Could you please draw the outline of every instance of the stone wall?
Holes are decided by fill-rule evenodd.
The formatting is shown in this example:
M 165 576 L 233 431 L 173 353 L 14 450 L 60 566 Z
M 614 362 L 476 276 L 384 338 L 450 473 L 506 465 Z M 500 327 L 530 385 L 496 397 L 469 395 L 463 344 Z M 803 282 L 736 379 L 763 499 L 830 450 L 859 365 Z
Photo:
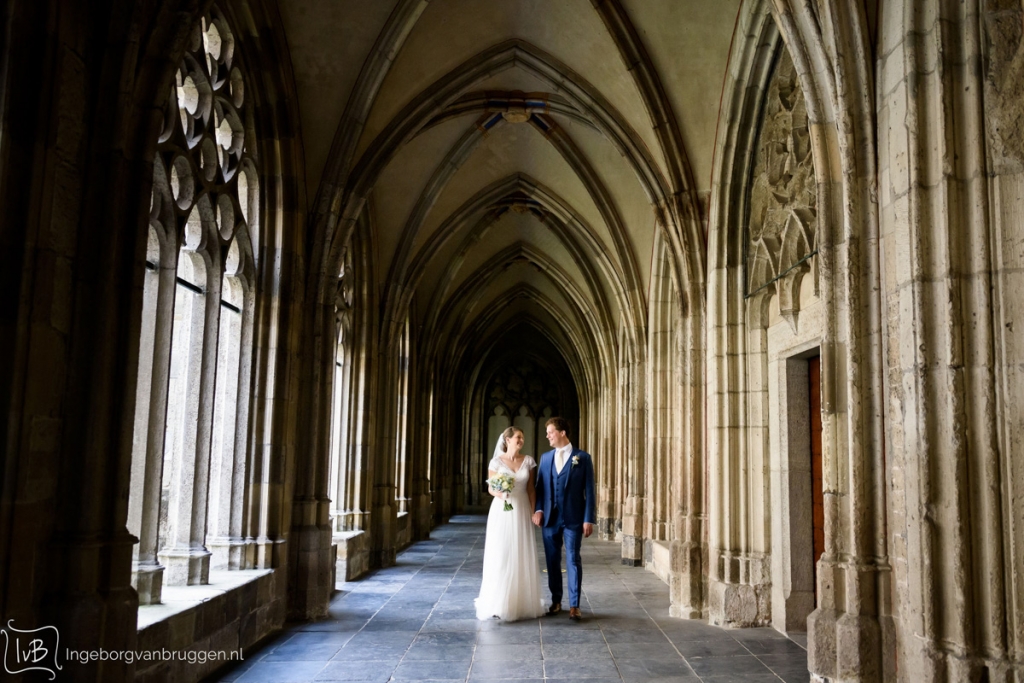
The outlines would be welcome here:
M 376 272 L 372 183 L 332 160 L 319 212 L 307 225 L 299 134 L 287 47 L 273 1 L 219 2 L 228 14 L 246 12 L 236 37 L 247 61 L 266 205 L 253 311 L 251 418 L 244 431 L 246 531 L 229 514 L 216 525 L 225 568 L 263 572 L 250 582 L 221 591 L 218 566 L 210 572 L 211 588 L 132 583 L 133 418 L 148 378 L 138 376 L 152 175 L 171 82 L 201 14 L 195 2 L 134 3 L 114 0 L 89 11 L 69 3 L 14 2 L 9 13 L 2 98 L 4 129 L 0 142 L 0 355 L 12 361 L 0 371 L 5 480 L 0 511 L 4 617 L 20 624 L 54 623 L 74 649 L 245 649 L 276 631 L 286 618 L 313 619 L 326 615 L 333 584 L 394 561 L 398 548 L 428 534 L 434 523 L 480 501 L 480 471 L 493 410 L 540 425 L 545 408 L 579 414 L 574 442 L 593 452 L 597 464 L 599 535 L 620 540 L 623 563 L 648 564 L 671 585 L 671 615 L 735 627 L 770 625 L 788 633 L 807 630 L 810 671 L 825 681 L 1020 681 L 1024 651 L 1024 441 L 1024 320 L 1024 7 L 1019 0 L 882 2 L 879 17 L 860 3 L 750 0 L 742 4 L 724 91 L 708 211 L 697 213 L 679 161 L 669 197 L 651 180 L 656 237 L 649 288 L 570 226 L 577 218 L 528 178 L 516 176 L 451 225 L 471 244 L 502 211 L 525 211 L 579 239 L 579 268 L 616 273 L 599 300 L 547 337 L 533 311 L 551 303 L 529 286 L 516 289 L 473 324 L 476 289 L 523 264 L 556 278 L 560 269 L 520 245 L 481 267 L 480 279 L 422 329 L 406 328 L 415 299 L 411 280 L 387 282 Z M 805 365 L 820 354 L 825 550 L 816 564 L 808 558 Z M 76 668 L 68 676 L 81 680 L 195 680 L 217 668 L 102 662 Z M 530 336 L 565 366 L 504 375 L 500 371 Z M 338 137 L 354 151 L 362 126 L 356 107 Z M 584 164 L 556 126 L 542 132 L 574 164 Z M 630 38 L 611 3 L 596 3 L 618 37 Z M 346 376 L 336 380 L 339 324 L 346 330 Z M 343 421 L 346 444 L 332 477 L 329 452 Z M 672 114 L 643 89 L 663 135 Z M 335 381 L 347 400 L 345 416 L 332 418 Z M 609 197 L 594 173 L 583 173 L 591 197 Z M 541 59 L 519 44 L 508 48 L 516 61 Z M 422 124 L 445 113 L 424 99 Z M 386 67 L 374 61 L 366 83 L 383 81 Z M 650 69 L 634 41 L 633 72 Z M 571 92 L 573 74 L 548 66 Z M 402 3 L 394 16 L 412 16 L 413 3 Z M 484 335 L 487 326 L 524 335 Z
M 144 607 L 140 611 L 139 622 L 153 622 L 139 627 L 137 650 L 141 652 L 174 652 L 172 661 L 150 663 L 143 659 L 136 664 L 135 680 L 140 683 L 171 681 L 193 682 L 202 680 L 218 670 L 230 668 L 234 661 L 242 661 L 260 642 L 283 627 L 286 603 L 282 574 L 267 570 L 254 570 L 254 572 L 224 572 L 212 571 L 209 589 L 169 589 L 163 606 Z M 234 656 L 240 652 L 241 660 L 219 660 L 199 653 L 223 653 L 227 656 Z M 149 610 L 160 614 L 150 616 Z M 198 591 L 200 598 L 191 597 Z
M 1022 674 L 1021 573 L 1021 502 L 1018 493 L 1024 484 L 1020 453 L 1021 347 L 1016 341 L 1022 289 L 1020 270 L 1022 210 L 1021 48 L 1022 14 L 1019 1 L 948 5 L 926 2 L 919 12 L 902 12 L 891 6 L 884 16 L 879 67 L 883 96 L 878 103 L 881 162 L 880 206 L 883 250 L 887 375 L 890 529 L 900 680 L 1018 680 Z
M 176 71 L 187 49 L 194 49 L 200 7 L 190 2 L 136 3 L 114 2 L 91 5 L 15 2 L 4 15 L 5 33 L 2 103 L 3 134 L 0 138 L 0 268 L 7 287 L 0 326 L 5 362 L 0 378 L 5 482 L 0 508 L 5 528 L 0 593 L 5 621 L 20 627 L 57 626 L 63 645 L 76 650 L 133 651 L 161 640 L 159 629 L 140 636 L 136 628 L 139 597 L 132 584 L 133 546 L 140 540 L 128 533 L 130 499 L 142 492 L 132 485 L 133 431 L 139 384 L 139 358 L 151 341 L 141 333 L 149 219 L 158 206 L 151 203 L 154 162 Z M 253 148 L 268 165 L 260 175 L 266 229 L 259 234 L 261 271 L 247 273 L 260 283 L 250 330 L 256 362 L 247 428 L 241 440 L 250 466 L 243 484 L 252 495 L 247 539 L 225 521 L 209 527 L 225 544 L 224 564 L 273 569 L 255 590 L 241 596 L 234 617 L 231 606 L 178 632 L 210 646 L 236 642 L 249 646 L 283 624 L 286 579 L 288 482 L 294 448 L 287 365 L 295 339 L 280 331 L 295 327 L 296 281 L 301 281 L 302 206 L 293 177 L 298 147 L 287 61 L 267 56 L 287 54 L 273 5 L 246 3 L 246 20 L 233 45 L 252 68 L 245 102 L 258 112 Z M 61 675 L 70 680 L 128 681 L 141 669 L 120 659 L 67 665 Z M 229 0 L 219 6 L 231 16 L 238 6 Z

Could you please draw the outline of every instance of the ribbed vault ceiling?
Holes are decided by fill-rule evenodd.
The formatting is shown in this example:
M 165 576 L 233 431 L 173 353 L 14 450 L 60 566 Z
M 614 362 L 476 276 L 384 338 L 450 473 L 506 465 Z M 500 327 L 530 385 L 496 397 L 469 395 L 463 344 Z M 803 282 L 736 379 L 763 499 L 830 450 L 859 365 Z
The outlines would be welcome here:
M 329 191 L 365 198 L 374 234 L 374 270 L 385 323 L 411 315 L 413 324 L 443 357 L 484 351 L 478 345 L 524 318 L 564 354 L 578 382 L 588 359 L 607 356 L 619 330 L 643 328 L 659 222 L 658 208 L 680 193 L 698 201 L 708 190 L 719 98 L 739 0 L 621 0 L 433 0 L 429 2 L 342 0 L 290 0 L 280 5 L 298 87 L 306 160 L 306 192 L 311 212 Z

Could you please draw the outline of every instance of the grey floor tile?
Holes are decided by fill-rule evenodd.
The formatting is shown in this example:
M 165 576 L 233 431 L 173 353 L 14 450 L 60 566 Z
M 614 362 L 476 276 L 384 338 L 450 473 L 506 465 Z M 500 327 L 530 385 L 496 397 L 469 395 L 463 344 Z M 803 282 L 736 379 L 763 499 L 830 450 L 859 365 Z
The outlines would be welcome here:
M 552 632 L 560 630 L 566 630 L 570 631 L 581 630 L 598 630 L 602 628 L 602 623 L 601 619 L 591 614 L 584 614 L 582 619 L 577 622 L 568 619 L 567 610 L 563 610 L 562 614 L 550 617 L 544 617 L 540 627 L 543 632 Z
M 778 642 L 793 643 L 785 635 L 772 628 L 764 627 L 759 628 L 731 629 L 728 632 L 730 636 L 739 641 L 746 643 L 765 643 Z
M 710 625 L 700 620 L 665 619 L 656 620 L 661 630 L 673 641 L 686 640 L 705 640 L 712 639 L 716 640 L 730 637 L 728 631 L 719 627 Z
M 415 595 L 410 597 L 405 597 L 400 594 L 393 597 L 384 607 L 384 609 L 408 611 L 422 611 L 428 613 L 434 608 L 440 598 L 436 599 L 426 598 L 420 596 L 419 591 L 415 591 Z
M 238 683 L 305 683 L 314 679 L 328 664 L 324 662 L 269 662 L 259 661 L 241 676 L 237 678 Z
M 724 676 L 731 675 L 738 676 L 771 674 L 772 673 L 765 665 L 752 655 L 736 656 L 694 657 L 686 659 L 696 674 L 702 678 L 713 676 Z
M 672 658 L 616 659 L 616 664 L 622 678 L 643 679 L 680 677 L 684 678 L 689 677 L 696 679 L 696 674 L 684 659 L 679 656 Z
M 660 630 L 648 629 L 628 630 L 624 630 L 617 628 L 601 628 L 602 632 L 607 642 L 620 644 L 627 643 L 662 643 L 669 647 L 668 639 Z
M 809 675 L 806 651 L 799 654 L 784 654 L 758 655 L 758 659 L 776 674 L 785 680 L 807 680 Z
M 363 631 L 375 632 L 373 631 L 390 633 L 395 632 L 417 632 L 423 628 L 425 619 L 385 618 L 381 618 L 375 617 L 365 624 Z
M 402 662 L 417 661 L 464 661 L 468 664 L 473 659 L 475 647 L 471 644 L 457 644 L 453 645 L 429 643 L 415 643 L 409 648 Z
M 494 679 L 525 678 L 544 678 L 543 662 L 539 660 L 533 661 L 498 661 L 474 660 L 469 677 L 479 679 L 490 678 Z
M 294 662 L 303 661 L 318 661 L 325 662 L 330 660 L 355 634 L 347 633 L 319 632 L 297 632 L 264 656 L 262 660 L 267 662 L 282 661 Z
M 331 624 L 336 624 L 339 630 L 359 631 L 363 628 L 372 615 L 365 617 L 355 617 L 345 614 L 340 614 L 331 609 L 328 613 L 328 619 L 316 622 L 310 622 L 318 625 Z
M 754 655 L 785 655 L 795 657 L 802 657 L 806 660 L 807 654 L 806 649 L 794 642 L 786 638 L 774 639 L 746 639 L 733 637 L 735 640 L 740 643 Z
M 439 632 L 435 633 L 421 633 L 416 635 L 413 644 L 416 645 L 422 644 L 441 645 L 466 645 L 471 646 L 477 642 L 477 634 L 473 632 Z
M 556 629 L 543 631 L 543 642 L 548 643 L 585 644 L 605 644 L 606 640 L 603 632 L 599 629 L 574 630 L 570 629 Z
M 541 633 L 539 629 L 531 630 L 497 629 L 478 631 L 475 636 L 476 642 L 480 645 L 491 645 L 537 643 L 541 643 Z
M 586 643 L 547 642 L 543 643 L 543 656 L 545 660 L 569 660 L 592 659 L 611 659 L 612 655 L 607 644 L 602 642 Z
M 772 673 L 764 674 L 753 674 L 727 673 L 722 675 L 704 676 L 699 679 L 705 683 L 779 683 L 781 679 Z
M 544 670 L 547 678 L 562 678 L 583 679 L 618 676 L 619 672 L 614 661 L 610 657 L 605 658 L 598 658 L 578 660 L 544 660 Z
M 676 641 L 676 647 L 683 656 L 688 658 L 693 657 L 738 656 L 749 654 L 743 645 L 729 638 L 714 640 L 688 641 Z
M 362 629 L 366 621 L 354 622 L 327 619 L 326 620 L 304 623 L 293 626 L 291 630 L 298 632 L 326 632 L 345 633 L 353 635 Z
M 334 655 L 332 661 L 353 662 L 382 661 L 390 661 L 397 664 L 406 654 L 409 648 L 405 645 L 388 645 L 370 645 L 348 648 L 343 648 Z
M 232 665 L 228 668 L 225 668 L 218 679 L 219 683 L 233 683 L 237 680 L 250 669 L 260 660 L 251 658 Z
M 667 639 L 657 643 L 611 643 L 610 646 L 613 656 L 618 659 L 665 658 L 681 658 L 676 648 Z
M 325 681 L 362 681 L 366 683 L 387 683 L 391 678 L 392 674 L 397 667 L 397 662 L 388 661 L 364 662 L 336 662 L 330 662 L 312 679 L 306 680 Z
M 415 681 L 420 681 L 436 679 L 453 679 L 466 680 L 470 667 L 470 661 L 412 661 L 404 660 L 393 673 L 394 678 L 398 680 Z
M 781 674 L 777 672 L 775 673 L 780 676 L 785 683 L 810 683 L 811 679 L 811 676 L 809 672 L 797 673 L 789 673 Z
M 405 631 L 388 632 L 370 631 L 363 631 L 354 635 L 345 646 L 350 647 L 360 647 L 368 645 L 401 645 L 407 647 L 415 640 L 418 634 Z
M 805 637 L 791 640 L 771 629 L 728 630 L 708 625 L 706 621 L 676 619 L 668 616 L 669 588 L 647 570 L 621 565 L 618 544 L 590 539 L 584 545 L 583 622 L 574 623 L 565 615 L 509 623 L 476 619 L 474 601 L 480 590 L 485 526 L 482 516 L 458 516 L 432 532 L 429 540 L 417 543 L 400 553 L 397 566 L 378 570 L 357 581 L 340 583 L 341 591 L 331 599 L 328 620 L 294 625 L 234 669 L 222 672 L 222 683 L 273 681 L 307 683 L 316 680 L 379 682 L 420 681 L 530 683 L 572 681 L 588 683 L 698 683 L 697 673 L 708 683 L 786 681 L 792 683 L 807 681 Z M 547 599 L 546 573 L 542 575 L 543 598 Z
M 792 633 L 788 636 L 792 641 L 796 643 L 806 650 L 808 638 L 806 633 Z
M 541 660 L 541 647 L 539 643 L 527 643 L 477 644 L 475 656 L 479 660 L 490 661 L 529 660 Z

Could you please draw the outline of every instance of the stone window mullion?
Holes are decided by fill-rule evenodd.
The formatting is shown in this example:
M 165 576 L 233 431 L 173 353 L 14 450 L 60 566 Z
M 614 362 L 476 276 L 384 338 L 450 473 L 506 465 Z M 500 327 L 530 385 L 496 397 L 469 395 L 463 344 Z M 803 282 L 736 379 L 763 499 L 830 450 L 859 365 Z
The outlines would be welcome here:
M 248 402 L 242 397 L 243 357 L 246 346 L 243 344 L 244 308 L 235 304 L 243 303 L 243 289 L 235 277 L 225 274 L 223 296 L 220 308 L 221 317 L 217 359 L 216 399 L 213 421 L 213 440 L 210 458 L 210 505 L 207 544 L 213 554 L 213 568 L 240 568 L 244 563 L 241 554 L 243 542 L 240 536 L 240 511 L 235 515 L 235 508 L 241 506 L 241 495 L 234 494 L 239 482 L 244 486 L 245 443 L 238 441 L 237 426 L 247 422 L 245 410 Z M 237 534 L 232 531 L 232 515 L 239 519 Z
M 139 494 L 129 497 L 128 528 L 138 539 L 133 558 L 133 585 L 138 592 L 140 605 L 159 604 L 161 600 L 164 567 L 159 562 L 161 486 L 163 467 L 174 305 L 177 245 L 168 240 L 160 240 L 155 231 L 162 226 L 150 226 L 152 246 L 151 263 L 155 268 L 147 267 L 144 286 L 143 335 L 140 341 L 140 356 L 139 379 L 136 406 L 135 443 L 132 450 L 141 456 L 133 458 L 130 490 Z
M 246 568 L 244 523 L 246 500 L 246 483 L 248 479 L 250 409 L 252 393 L 251 383 L 255 298 L 250 288 L 246 287 L 243 294 L 243 304 L 241 308 L 239 369 L 237 387 L 237 408 L 232 435 L 234 440 L 228 529 L 232 545 L 228 568 L 235 569 Z
M 191 585 L 208 583 L 209 575 L 210 553 L 205 546 L 210 458 L 220 312 L 220 275 L 216 263 L 208 265 L 210 272 L 205 279 L 210 285 L 206 291 L 182 293 L 180 285 L 178 304 L 187 306 L 186 314 L 178 322 L 186 327 L 180 342 L 182 353 L 187 354 L 183 369 L 187 374 L 182 385 L 184 393 L 176 399 L 182 402 L 179 436 L 171 453 L 171 473 L 167 512 L 168 538 L 161 555 L 169 585 Z
M 332 496 L 336 513 L 335 531 L 351 530 L 351 502 L 356 474 L 353 470 L 353 449 L 351 439 L 352 409 L 352 356 L 348 333 L 343 329 L 339 345 L 335 379 L 335 410 L 332 445 L 332 463 L 335 468 L 333 480 L 334 489 Z

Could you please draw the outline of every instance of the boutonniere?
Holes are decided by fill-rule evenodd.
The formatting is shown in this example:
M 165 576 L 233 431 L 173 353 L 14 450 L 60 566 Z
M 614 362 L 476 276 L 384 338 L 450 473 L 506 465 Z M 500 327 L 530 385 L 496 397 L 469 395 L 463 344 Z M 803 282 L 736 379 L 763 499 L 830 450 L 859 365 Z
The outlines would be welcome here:
M 572 458 L 572 467 L 574 467 L 579 464 L 579 456 L 575 454 Z

